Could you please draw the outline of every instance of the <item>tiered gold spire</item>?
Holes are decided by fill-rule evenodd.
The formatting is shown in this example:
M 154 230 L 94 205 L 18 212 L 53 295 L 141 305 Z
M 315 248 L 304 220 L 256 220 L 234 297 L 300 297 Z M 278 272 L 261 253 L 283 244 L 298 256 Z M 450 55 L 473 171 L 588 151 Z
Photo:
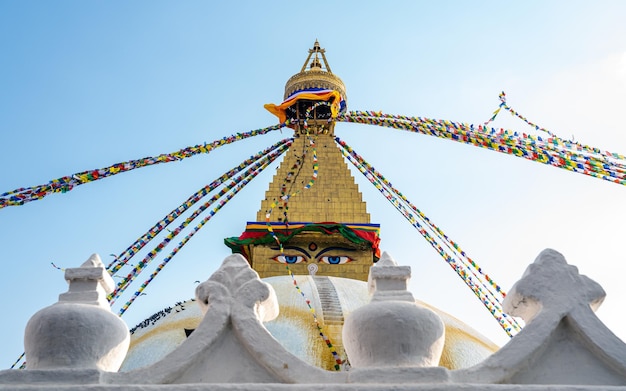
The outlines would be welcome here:
M 327 109 L 322 115 L 324 106 L 311 110 L 314 102 L 308 99 L 296 103 L 296 118 L 302 120 L 294 127 L 296 139 L 287 153 L 271 183 L 257 215 L 257 221 L 265 221 L 267 212 L 271 209 L 270 221 L 315 222 L 370 223 L 370 218 L 357 186 L 334 140 L 334 122 Z M 316 40 L 305 61 L 300 72 L 291 77 L 285 85 L 284 100 L 299 92 L 312 89 L 321 89 L 337 91 L 345 104 L 345 87 L 341 79 L 332 73 L 325 55 L 325 51 Z M 313 160 L 313 149 L 316 153 L 319 169 L 314 173 Z M 282 197 L 298 192 L 286 202 L 280 202 Z M 309 189 L 304 187 L 315 177 Z M 274 202 L 279 205 L 272 209 Z
M 233 250 L 244 253 L 253 267 L 262 278 L 285 274 L 285 263 L 294 274 L 308 274 L 307 267 L 314 264 L 318 275 L 335 276 L 366 280 L 370 267 L 376 259 L 378 247 L 378 225 L 370 223 L 370 217 L 356 183 L 334 139 L 334 119 L 339 110 L 345 110 L 345 88 L 343 82 L 331 72 L 324 51 L 316 41 L 307 58 L 301 71 L 288 80 L 285 87 L 285 101 L 279 105 L 264 106 L 294 129 L 294 141 L 273 178 L 258 211 L 255 222 L 248 223 L 246 230 L 239 238 L 230 238 L 225 241 Z M 270 230 L 274 238 L 268 238 Z

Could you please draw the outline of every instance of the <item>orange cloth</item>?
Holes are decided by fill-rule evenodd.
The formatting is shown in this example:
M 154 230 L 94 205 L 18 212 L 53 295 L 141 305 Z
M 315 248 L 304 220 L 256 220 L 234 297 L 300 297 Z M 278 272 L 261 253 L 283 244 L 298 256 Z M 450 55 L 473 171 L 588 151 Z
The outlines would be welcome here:
M 264 108 L 278 117 L 280 123 L 284 123 L 286 120 L 286 109 L 290 107 L 300 100 L 325 101 L 331 101 L 331 113 L 333 118 L 338 115 L 340 107 L 341 96 L 339 92 L 333 90 L 311 91 L 306 91 L 306 90 L 294 94 L 279 105 L 271 104 L 265 104 Z

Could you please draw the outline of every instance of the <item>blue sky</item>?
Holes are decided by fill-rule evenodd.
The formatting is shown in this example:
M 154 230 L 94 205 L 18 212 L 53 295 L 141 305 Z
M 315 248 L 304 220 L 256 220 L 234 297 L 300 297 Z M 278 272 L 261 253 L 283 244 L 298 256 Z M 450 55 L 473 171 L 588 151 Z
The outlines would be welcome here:
M 626 99 L 626 2 L 530 1 L 504 5 L 500 2 L 315 2 L 151 2 L 5 1 L 0 2 L 0 192 L 41 184 L 64 175 L 167 152 L 274 124 L 276 119 L 262 108 L 264 103 L 280 103 L 285 81 L 302 67 L 307 51 L 318 38 L 334 71 L 346 84 L 349 109 L 438 118 L 478 124 L 488 119 L 499 104 L 498 95 L 504 89 L 510 105 L 529 119 L 565 138 L 626 154 L 623 109 Z M 542 249 L 552 247 L 605 288 L 608 297 L 597 313 L 622 340 L 626 338 L 620 303 L 626 293 L 624 244 L 625 187 L 478 148 L 394 130 L 366 126 L 339 124 L 335 133 L 369 161 L 507 290 Z M 62 273 L 49 265 L 78 266 L 95 251 L 107 262 L 191 194 L 233 166 L 289 134 L 285 131 L 246 140 L 185 161 L 136 170 L 21 206 L 0 209 L 0 292 L 5 302 L 0 368 L 8 368 L 22 351 L 23 330 L 30 315 L 55 301 L 66 288 Z M 457 276 L 357 171 L 353 172 L 375 223 L 381 223 L 382 249 L 413 270 L 411 288 L 415 296 L 462 319 L 501 345 L 507 338 Z M 274 170 L 273 165 L 242 191 L 174 259 L 123 317 L 130 327 L 169 304 L 193 296 L 194 281 L 208 278 L 228 252 L 221 239 L 239 234 L 255 216 Z M 494 126 L 525 131 L 526 125 L 502 112 Z

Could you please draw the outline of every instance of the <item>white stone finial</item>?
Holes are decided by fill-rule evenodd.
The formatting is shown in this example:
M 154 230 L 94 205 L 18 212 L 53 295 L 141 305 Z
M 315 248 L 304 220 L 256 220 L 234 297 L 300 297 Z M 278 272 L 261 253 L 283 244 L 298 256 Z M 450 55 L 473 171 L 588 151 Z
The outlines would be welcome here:
M 391 256 L 388 252 L 384 251 L 383 252 L 383 253 L 376 265 L 381 266 L 398 266 L 398 264 Z
M 115 285 L 114 281 L 105 268 L 98 254 L 92 254 L 79 268 L 69 268 L 65 270 L 65 278 L 69 285 L 68 292 L 62 294 L 58 297 L 60 302 L 77 302 L 101 305 L 104 309 L 110 307 L 106 296 L 114 291 Z
M 383 252 L 381 258 L 374 266 L 370 268 L 370 272 L 368 278 L 368 287 L 370 295 L 372 295 L 372 301 L 385 300 L 398 300 L 411 302 L 415 302 L 413 295 L 406 289 L 411 276 L 411 270 L 409 266 L 399 266 L 396 262 L 387 252 Z
M 61 294 L 58 302 L 37 312 L 29 321 L 26 327 L 24 343 L 27 360 L 27 369 L 63 369 L 67 368 L 94 369 L 106 371 L 117 371 L 125 358 L 130 340 L 130 336 L 127 325 L 116 315 L 111 312 L 106 293 L 111 292 L 114 286 L 113 280 L 105 269 L 98 255 L 94 254 L 78 268 L 66 269 L 65 277 L 69 284 L 68 292 Z
M 385 252 L 378 263 L 370 269 L 368 284 L 373 295 L 370 303 L 356 310 L 346 317 L 343 329 L 343 342 L 351 364 L 354 368 L 393 367 L 429 367 L 438 366 L 443 349 L 445 337 L 445 330 L 443 322 L 439 316 L 431 310 L 417 305 L 411 293 L 406 290 L 411 271 L 409 266 L 400 266 Z
M 103 266 L 103 264 L 98 254 L 94 253 L 80 266 L 83 267 L 99 267 Z

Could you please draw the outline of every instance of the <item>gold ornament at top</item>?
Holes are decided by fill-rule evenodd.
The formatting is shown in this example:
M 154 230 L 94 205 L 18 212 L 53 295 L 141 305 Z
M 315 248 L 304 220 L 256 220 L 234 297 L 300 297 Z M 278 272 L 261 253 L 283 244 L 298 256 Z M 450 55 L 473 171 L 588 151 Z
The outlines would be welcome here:
M 292 76 L 285 85 L 284 101 L 280 104 L 264 104 L 266 109 L 278 117 L 280 123 L 289 122 L 288 127 L 295 129 L 295 135 L 304 134 L 328 134 L 333 135 L 334 131 L 335 118 L 346 109 L 346 98 L 345 87 L 341 79 L 334 75 L 331 71 L 325 56 L 325 50 L 321 48 L 317 39 L 313 48 L 309 50 L 308 56 L 300 72 Z
M 285 87 L 284 100 L 296 92 L 307 89 L 316 88 L 326 89 L 338 91 L 343 98 L 347 103 L 347 97 L 344 83 L 341 79 L 332 73 L 325 56 L 325 49 L 321 48 L 318 41 L 316 40 L 313 48 L 308 51 L 308 56 L 304 63 L 300 72 L 292 76 L 286 83 Z

